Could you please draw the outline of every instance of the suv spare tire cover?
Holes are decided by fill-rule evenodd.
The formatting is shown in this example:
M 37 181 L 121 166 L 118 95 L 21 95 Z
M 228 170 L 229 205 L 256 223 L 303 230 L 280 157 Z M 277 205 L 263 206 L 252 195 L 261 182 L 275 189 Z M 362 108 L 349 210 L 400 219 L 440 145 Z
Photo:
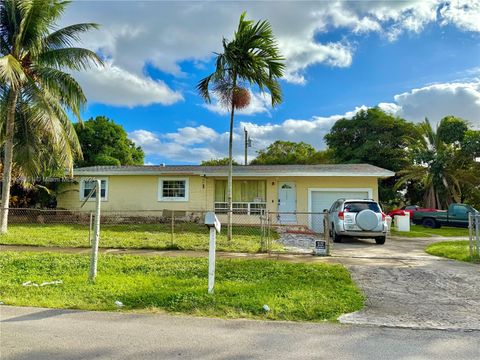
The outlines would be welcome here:
M 356 222 L 358 226 L 359 227 L 363 230 L 368 231 L 372 230 L 378 226 L 379 221 L 377 215 L 374 211 L 367 209 L 366 209 L 359 212 L 356 217 Z

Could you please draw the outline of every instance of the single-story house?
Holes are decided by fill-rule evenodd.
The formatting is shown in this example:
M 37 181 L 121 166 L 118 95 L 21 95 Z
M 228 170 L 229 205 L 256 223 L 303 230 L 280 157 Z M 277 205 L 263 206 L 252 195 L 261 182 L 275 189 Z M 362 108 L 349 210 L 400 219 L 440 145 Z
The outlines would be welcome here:
M 98 166 L 78 168 L 74 170 L 75 182 L 66 184 L 64 189 L 58 194 L 57 207 L 73 210 L 79 209 L 94 185 L 92 179 L 101 179 L 102 211 L 129 211 L 133 212 L 148 211 L 214 211 L 218 214 L 224 213 L 227 208 L 227 166 L 179 165 L 161 165 L 159 166 Z M 394 176 L 392 171 L 367 164 L 324 164 L 320 165 L 261 165 L 233 166 L 233 201 L 234 213 L 238 213 L 237 219 L 242 215 L 248 223 L 248 217 L 257 217 L 263 210 L 278 214 L 279 222 L 292 223 L 300 221 L 295 213 L 320 212 L 330 207 L 337 198 L 366 198 L 378 200 L 378 179 Z M 94 199 L 90 199 L 81 210 L 94 210 Z M 321 230 L 323 224 L 310 224 L 311 227 Z

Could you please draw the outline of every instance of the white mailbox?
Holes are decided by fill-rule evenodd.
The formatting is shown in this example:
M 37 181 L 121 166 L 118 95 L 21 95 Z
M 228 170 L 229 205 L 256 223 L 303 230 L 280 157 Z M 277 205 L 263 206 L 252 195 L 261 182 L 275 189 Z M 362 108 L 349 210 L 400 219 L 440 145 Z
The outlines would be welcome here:
M 206 226 L 210 228 L 213 227 L 214 227 L 217 232 L 220 233 L 221 229 L 221 224 L 214 212 L 207 212 L 205 216 L 204 222 Z

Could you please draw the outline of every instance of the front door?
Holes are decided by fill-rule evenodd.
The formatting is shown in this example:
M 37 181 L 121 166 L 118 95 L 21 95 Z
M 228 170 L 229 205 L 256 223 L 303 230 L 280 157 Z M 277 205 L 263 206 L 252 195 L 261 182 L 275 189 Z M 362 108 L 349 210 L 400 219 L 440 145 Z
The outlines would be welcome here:
M 294 182 L 279 182 L 278 206 L 279 218 L 280 222 L 285 223 L 296 223 L 296 217 L 295 213 L 296 209 L 296 188 Z

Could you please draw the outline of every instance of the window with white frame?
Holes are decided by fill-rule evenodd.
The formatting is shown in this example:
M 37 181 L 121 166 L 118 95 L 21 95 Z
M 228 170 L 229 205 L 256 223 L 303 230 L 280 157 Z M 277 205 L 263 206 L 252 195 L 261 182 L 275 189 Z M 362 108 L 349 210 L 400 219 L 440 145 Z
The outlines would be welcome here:
M 82 179 L 80 183 L 80 200 L 85 200 L 91 191 L 95 188 L 96 184 L 96 180 L 86 179 Z M 100 179 L 101 181 L 101 192 L 100 190 L 102 200 L 107 200 L 108 196 L 108 179 Z M 96 197 L 96 192 L 95 190 L 89 200 L 94 200 Z
M 159 184 L 158 201 L 188 201 L 188 178 L 159 178 Z

